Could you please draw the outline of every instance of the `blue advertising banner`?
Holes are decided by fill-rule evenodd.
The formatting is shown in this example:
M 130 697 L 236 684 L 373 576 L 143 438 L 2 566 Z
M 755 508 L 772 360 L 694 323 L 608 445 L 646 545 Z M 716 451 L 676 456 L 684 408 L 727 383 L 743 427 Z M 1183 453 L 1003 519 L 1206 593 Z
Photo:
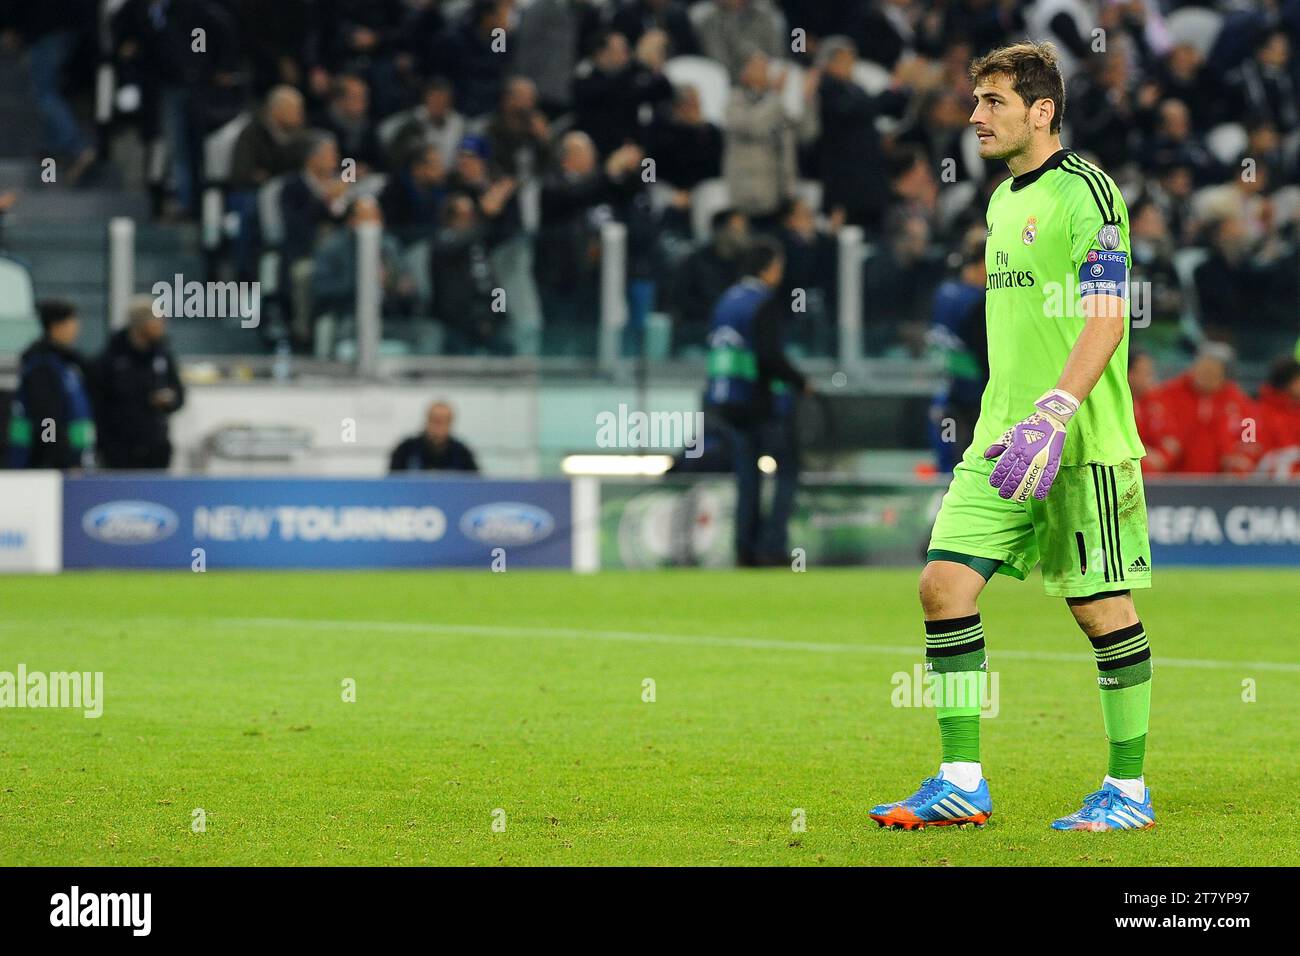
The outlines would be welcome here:
M 184 478 L 128 476 L 69 478 L 63 484 L 63 566 L 67 568 L 190 568 L 194 548 L 203 548 L 206 568 L 345 568 L 490 567 L 496 549 L 504 549 L 504 567 L 571 567 L 571 485 L 566 481 L 506 481 L 400 476 L 382 479 Z
M 1300 569 L 1300 485 L 1283 483 L 1154 481 L 1146 480 L 1149 532 L 1154 566 L 1169 565 L 1232 565 L 1287 566 Z

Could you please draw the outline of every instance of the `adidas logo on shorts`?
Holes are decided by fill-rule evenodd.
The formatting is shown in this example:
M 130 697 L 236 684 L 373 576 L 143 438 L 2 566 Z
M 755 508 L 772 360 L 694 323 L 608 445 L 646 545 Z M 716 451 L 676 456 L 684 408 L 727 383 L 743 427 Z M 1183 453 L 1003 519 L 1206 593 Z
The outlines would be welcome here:
M 1128 568 L 1128 573 L 1137 572 L 1150 572 L 1150 566 L 1141 555 L 1132 562 Z

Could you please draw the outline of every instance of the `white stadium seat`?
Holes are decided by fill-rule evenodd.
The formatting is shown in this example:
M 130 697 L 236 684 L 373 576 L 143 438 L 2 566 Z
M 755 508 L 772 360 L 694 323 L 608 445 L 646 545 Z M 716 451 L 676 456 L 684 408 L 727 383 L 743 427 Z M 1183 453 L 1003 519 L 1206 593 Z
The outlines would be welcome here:
M 1218 161 L 1226 165 L 1235 165 L 1242 156 L 1248 144 L 1248 135 L 1244 127 L 1237 123 L 1228 122 L 1217 125 L 1208 132 L 1205 144 Z
M 1166 18 L 1167 29 L 1175 44 L 1187 44 L 1198 50 L 1202 56 L 1207 56 L 1221 30 L 1223 17 L 1220 13 L 1203 8 L 1187 7 L 1176 11 Z
M 730 82 L 726 69 L 716 61 L 701 56 L 679 56 L 667 60 L 664 69 L 665 75 L 674 86 L 692 86 L 699 92 L 702 114 L 707 120 L 720 126 L 725 126 L 726 113 L 730 92 Z
M 731 203 L 729 188 L 725 180 L 720 178 L 702 181 L 691 192 L 691 212 L 693 233 L 697 240 L 704 241 L 709 237 L 711 219 L 716 213 L 729 207 Z

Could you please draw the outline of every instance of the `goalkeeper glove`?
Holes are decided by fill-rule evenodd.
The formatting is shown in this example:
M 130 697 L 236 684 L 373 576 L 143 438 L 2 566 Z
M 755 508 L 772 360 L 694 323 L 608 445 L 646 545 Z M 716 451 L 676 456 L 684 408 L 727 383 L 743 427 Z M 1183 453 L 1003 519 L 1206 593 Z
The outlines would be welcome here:
M 1080 407 L 1080 401 L 1059 388 L 1048 392 L 1035 403 L 1036 412 L 1010 428 L 983 453 L 986 459 L 999 459 L 988 481 L 998 490 L 1001 498 L 1024 503 L 1031 494 L 1038 500 L 1045 499 L 1059 470 L 1066 437 L 1067 424 Z

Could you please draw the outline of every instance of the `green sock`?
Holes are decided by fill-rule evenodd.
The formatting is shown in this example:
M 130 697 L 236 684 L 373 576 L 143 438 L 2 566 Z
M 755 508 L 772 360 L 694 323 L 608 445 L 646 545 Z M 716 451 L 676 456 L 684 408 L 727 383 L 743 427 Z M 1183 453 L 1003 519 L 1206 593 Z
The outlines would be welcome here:
M 981 703 L 985 696 L 987 666 L 982 625 L 978 613 L 967 617 L 925 622 L 926 636 L 926 666 L 938 716 L 942 748 L 942 762 L 979 762 L 979 730 Z
M 1149 717 L 1152 668 L 1149 644 L 1141 622 L 1105 635 L 1090 638 L 1097 664 L 1103 718 L 1109 745 L 1108 775 L 1118 779 L 1134 779 L 1142 776 Z

